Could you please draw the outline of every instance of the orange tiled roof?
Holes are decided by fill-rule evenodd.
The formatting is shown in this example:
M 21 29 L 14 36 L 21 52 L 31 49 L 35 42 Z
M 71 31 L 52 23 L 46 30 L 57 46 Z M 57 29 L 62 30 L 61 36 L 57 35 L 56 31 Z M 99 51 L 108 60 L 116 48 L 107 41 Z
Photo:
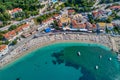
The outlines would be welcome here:
M 67 11 L 69 12 L 67 13 L 72 13 L 76 11 L 72 9 L 71 9 Z
M 22 29 L 26 28 L 30 26 L 29 24 L 24 24 L 20 26 Z
M 86 28 L 86 24 L 82 23 L 80 23 L 79 22 L 78 27 L 84 29 Z
M 99 15 L 99 12 L 94 11 L 93 13 L 92 11 L 93 16 L 95 16 L 95 17 Z
M 54 17 L 58 17 L 59 15 L 60 14 L 55 14 Z
M 96 24 L 92 24 L 93 28 L 96 28 Z
M 15 31 L 17 32 L 21 32 L 22 31 L 22 27 L 18 27 Z
M 20 8 L 14 8 L 14 9 L 10 11 L 13 13 L 23 10 Z
M 5 45 L 0 45 L 0 51 L 4 50 L 7 46 Z
M 90 27 L 92 27 L 92 24 L 90 22 L 86 22 L 85 24 Z
M 97 28 L 96 24 L 92 24 L 92 29 L 96 29 Z
M 42 23 L 46 23 L 52 20 L 53 20 L 53 18 L 49 18 L 43 21 L 42 22 Z
M 15 36 L 16 36 L 16 34 L 15 30 L 11 30 L 13 31 L 10 31 L 5 34 L 2 35 L 7 39 L 9 39 Z
M 86 24 L 82 23 L 77 23 L 77 21 L 76 20 L 72 20 L 72 24 L 74 28 L 83 28 L 81 29 L 86 28 Z
M 112 9 L 120 9 L 120 6 L 111 6 L 113 7 L 109 7 Z

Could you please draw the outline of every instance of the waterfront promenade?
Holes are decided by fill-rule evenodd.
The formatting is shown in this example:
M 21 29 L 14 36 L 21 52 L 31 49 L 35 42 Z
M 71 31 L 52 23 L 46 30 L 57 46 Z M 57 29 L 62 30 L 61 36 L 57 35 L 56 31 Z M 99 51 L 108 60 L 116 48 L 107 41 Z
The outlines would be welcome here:
M 38 48 L 52 43 L 59 42 L 74 42 L 89 43 L 94 43 L 103 45 L 107 47 L 108 47 L 114 51 L 116 51 L 117 52 L 119 48 L 120 42 L 119 44 L 120 38 L 118 37 L 112 37 L 108 35 L 103 35 L 89 34 L 85 33 L 87 34 L 70 33 L 50 33 L 52 34 L 41 35 L 36 38 L 34 38 L 27 42 L 21 45 L 16 48 L 10 53 L 0 61 L 0 68 L 7 64 L 28 53 Z

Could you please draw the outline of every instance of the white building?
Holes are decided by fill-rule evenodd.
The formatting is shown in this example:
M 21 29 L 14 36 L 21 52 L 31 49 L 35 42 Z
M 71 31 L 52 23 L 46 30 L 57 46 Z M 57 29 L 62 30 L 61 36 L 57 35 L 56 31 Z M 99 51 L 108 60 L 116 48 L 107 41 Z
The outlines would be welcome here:
M 0 45 L 0 58 L 3 54 L 4 56 L 8 51 L 8 46 L 6 45 Z

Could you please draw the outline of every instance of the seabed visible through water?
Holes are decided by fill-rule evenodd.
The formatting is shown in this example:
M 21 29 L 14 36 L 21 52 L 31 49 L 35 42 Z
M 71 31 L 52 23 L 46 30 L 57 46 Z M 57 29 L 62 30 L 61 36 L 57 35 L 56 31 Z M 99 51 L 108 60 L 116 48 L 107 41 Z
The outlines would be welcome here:
M 11 64 L 7 66 L 0 71 L 0 80 L 120 80 L 120 61 L 119 63 L 116 57 L 117 57 L 117 55 L 109 50 L 109 48 L 96 44 L 78 43 L 73 42 L 69 43 L 57 43 L 46 46 L 36 50 L 27 55 Z M 96 69 L 96 66 L 98 66 L 98 69 Z M 79 56 L 78 53 L 78 52 L 80 52 Z

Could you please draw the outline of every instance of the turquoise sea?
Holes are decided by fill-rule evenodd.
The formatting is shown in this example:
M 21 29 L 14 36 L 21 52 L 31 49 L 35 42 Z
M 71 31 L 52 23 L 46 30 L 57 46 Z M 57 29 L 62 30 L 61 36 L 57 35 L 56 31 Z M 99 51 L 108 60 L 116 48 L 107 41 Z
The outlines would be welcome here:
M 56 43 L 45 46 L 34 51 L 26 55 L 12 63 L 6 66 L 2 69 L 0 71 L 0 80 L 120 80 L 120 62 L 117 61 L 117 55 L 109 50 L 110 49 L 101 45 L 95 44 L 80 43 L 74 42 L 69 42 L 67 43 Z M 97 71 L 95 68 L 96 64 L 99 67 Z M 77 54 L 79 51 L 81 54 L 79 57 Z M 112 59 L 110 62 L 109 58 L 113 58 Z M 102 56 L 100 59 L 100 55 Z

